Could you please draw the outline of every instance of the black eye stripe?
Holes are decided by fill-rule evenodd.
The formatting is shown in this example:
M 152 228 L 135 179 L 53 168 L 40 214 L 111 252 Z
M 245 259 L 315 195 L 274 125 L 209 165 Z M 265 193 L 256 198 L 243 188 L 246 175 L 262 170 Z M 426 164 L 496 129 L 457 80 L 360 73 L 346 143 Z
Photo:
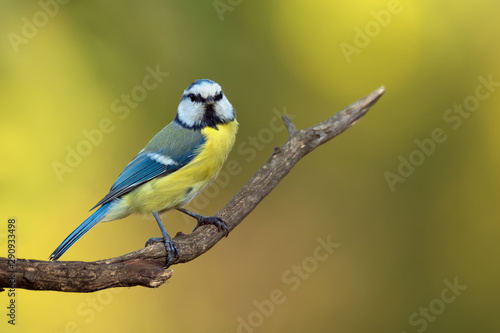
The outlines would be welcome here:
M 214 97 L 214 101 L 218 101 L 222 99 L 223 95 L 222 91 Z
M 204 100 L 201 96 L 200 94 L 189 94 L 188 96 L 192 102 L 200 103 L 204 102 Z
M 199 94 L 198 94 L 191 93 L 186 96 L 192 101 L 190 102 L 199 103 L 205 103 L 207 100 L 208 99 L 204 98 Z M 213 99 L 213 100 L 217 102 L 223 98 L 223 93 L 221 90 L 221 92 L 214 96 Z

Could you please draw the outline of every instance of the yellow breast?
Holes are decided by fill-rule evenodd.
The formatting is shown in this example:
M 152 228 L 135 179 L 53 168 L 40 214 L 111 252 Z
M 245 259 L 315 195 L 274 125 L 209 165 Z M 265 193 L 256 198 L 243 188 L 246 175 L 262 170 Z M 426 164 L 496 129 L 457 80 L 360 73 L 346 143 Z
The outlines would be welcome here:
M 234 144 L 238 125 L 237 121 L 235 120 L 227 124 L 218 125 L 218 130 L 208 127 L 201 131 L 207 140 L 199 149 L 198 155 L 187 165 L 167 176 L 155 179 L 143 185 L 139 188 L 123 197 L 123 204 L 128 207 L 131 213 L 148 213 L 165 211 L 185 205 L 214 181 Z

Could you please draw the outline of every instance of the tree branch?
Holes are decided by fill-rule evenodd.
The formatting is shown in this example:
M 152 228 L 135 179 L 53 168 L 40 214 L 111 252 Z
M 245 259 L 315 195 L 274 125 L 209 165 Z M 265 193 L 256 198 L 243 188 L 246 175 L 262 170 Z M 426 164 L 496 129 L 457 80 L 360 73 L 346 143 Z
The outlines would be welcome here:
M 51 290 L 69 292 L 90 292 L 115 287 L 129 287 L 139 285 L 149 287 L 158 287 L 167 281 L 172 275 L 174 271 L 162 269 L 167 259 L 164 245 L 158 243 L 119 257 L 92 262 L 45 261 L 21 259 L 10 261 L 6 258 L 0 258 L 0 288 L 19 288 L 35 290 Z M 224 219 L 230 231 L 236 227 L 280 182 L 300 159 L 320 145 L 340 134 L 356 123 L 384 93 L 384 86 L 310 129 L 297 130 L 289 117 L 282 116 L 289 133 L 289 138 L 282 148 L 277 148 L 270 158 L 235 196 L 215 215 Z M 173 264 L 185 263 L 194 259 L 206 252 L 225 236 L 212 226 L 203 226 L 189 235 L 178 233 L 173 239 L 179 251 L 179 257 L 174 260 Z

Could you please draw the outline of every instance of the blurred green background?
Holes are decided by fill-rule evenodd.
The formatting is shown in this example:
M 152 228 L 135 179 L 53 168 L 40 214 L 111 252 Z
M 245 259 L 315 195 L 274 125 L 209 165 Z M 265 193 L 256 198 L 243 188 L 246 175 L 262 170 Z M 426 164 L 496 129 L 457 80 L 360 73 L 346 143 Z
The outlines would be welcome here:
M 238 171 L 218 182 L 188 207 L 208 216 L 221 208 L 288 137 L 278 118 L 285 111 L 299 128 L 311 127 L 384 84 L 387 93 L 355 127 L 308 155 L 230 236 L 196 261 L 173 267 L 175 274 L 168 284 L 155 290 L 139 287 L 81 294 L 17 290 L 16 326 L 7 324 L 7 293 L 0 293 L 0 331 L 36 332 L 307 332 L 499 332 L 499 197 L 500 43 L 499 2 L 491 0 L 469 1 L 238 1 L 69 1 L 43 0 L 39 2 L 3 2 L 0 9 L 0 130 L 2 159 L 0 177 L 0 254 L 6 256 L 7 218 L 17 218 L 17 257 L 45 260 L 60 242 L 89 215 L 88 209 L 104 196 L 122 169 L 156 132 L 172 120 L 183 90 L 195 79 L 208 78 L 220 83 L 236 111 L 241 126 L 235 147 L 228 159 L 239 163 Z M 62 259 L 91 261 L 116 256 L 141 248 L 149 237 L 160 235 L 153 218 L 137 216 L 97 226 L 64 254 Z M 169 212 L 164 219 L 170 233 L 189 232 L 195 224 L 177 212 Z M 329 241 L 335 243 L 328 251 L 317 246 Z M 158 70 L 156 83 L 147 75 Z

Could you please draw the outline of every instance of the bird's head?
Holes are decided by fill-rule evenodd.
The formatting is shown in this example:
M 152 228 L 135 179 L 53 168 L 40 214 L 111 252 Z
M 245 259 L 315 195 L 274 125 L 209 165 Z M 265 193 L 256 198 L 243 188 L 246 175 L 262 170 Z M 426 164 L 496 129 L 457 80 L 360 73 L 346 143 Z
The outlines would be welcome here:
M 185 90 L 181 99 L 175 121 L 182 126 L 186 128 L 198 130 L 207 127 L 211 127 L 217 129 L 218 125 L 227 123 L 235 119 L 235 113 L 232 106 L 224 94 L 219 84 L 207 79 L 202 79 L 194 82 Z

